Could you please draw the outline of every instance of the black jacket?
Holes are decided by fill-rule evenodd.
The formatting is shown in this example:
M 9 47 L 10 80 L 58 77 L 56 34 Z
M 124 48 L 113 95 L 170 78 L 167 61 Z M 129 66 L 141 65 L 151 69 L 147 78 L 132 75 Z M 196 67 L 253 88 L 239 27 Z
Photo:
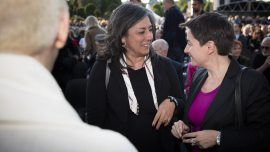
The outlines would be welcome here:
M 180 47 L 185 47 L 187 43 L 186 38 L 185 29 L 183 29 L 179 28 L 179 24 L 185 22 L 185 20 L 181 12 L 174 6 L 167 10 L 166 13 L 164 26 L 162 38 L 167 41 L 168 45 L 169 43 L 169 48 Z
M 235 120 L 235 95 L 236 79 L 238 72 L 241 68 L 237 61 L 230 55 L 231 62 L 224 78 L 217 92 L 206 113 L 200 130 L 214 130 L 221 131 L 221 145 L 200 151 L 205 152 L 212 152 L 221 151 L 225 152 L 234 151 L 253 152 L 262 151 L 270 151 L 269 143 L 270 143 L 270 90 L 265 77 L 260 73 L 252 69 L 245 71 L 242 76 L 242 94 L 242 109 L 244 125 L 248 128 L 246 129 L 236 129 Z M 183 121 L 190 127 L 190 124 L 188 116 L 188 112 L 191 105 L 205 81 L 208 76 L 207 69 L 200 69 L 196 72 L 201 72 L 197 79 L 191 84 L 189 97 L 188 97 L 185 108 Z M 186 148 L 191 152 L 191 148 L 190 144 L 185 144 Z
M 111 71 L 108 86 L 106 91 L 105 83 L 106 67 L 107 61 L 97 60 L 91 72 L 90 77 L 88 81 L 87 94 L 87 107 L 88 123 L 94 125 L 104 128 L 113 130 L 118 132 L 124 135 L 127 135 L 127 127 L 128 109 L 129 111 L 127 104 L 129 103 L 127 89 L 121 72 L 114 62 L 110 63 L 109 67 Z M 155 87 L 159 106 L 169 95 L 175 97 L 178 101 L 178 111 L 183 112 L 184 107 L 184 103 L 180 88 L 180 86 L 176 72 L 171 63 L 170 59 L 163 57 L 159 57 L 153 68 Z M 174 143 L 171 132 L 171 128 L 176 119 L 174 116 L 168 127 L 161 126 L 160 130 L 162 135 L 162 141 L 164 148 L 168 151 L 172 151 Z

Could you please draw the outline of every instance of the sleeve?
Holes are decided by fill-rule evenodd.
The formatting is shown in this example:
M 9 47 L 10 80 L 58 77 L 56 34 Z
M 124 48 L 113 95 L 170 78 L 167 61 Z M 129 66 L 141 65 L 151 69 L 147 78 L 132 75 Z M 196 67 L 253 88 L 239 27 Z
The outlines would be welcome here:
M 177 73 L 179 80 L 181 88 L 182 96 L 184 94 L 183 90 L 184 92 L 184 84 L 183 71 L 183 66 L 184 65 L 180 64 L 179 69 L 177 72 Z
M 168 13 L 170 14 L 166 15 L 166 20 L 167 20 L 170 22 L 166 25 L 171 25 L 167 28 L 169 29 L 165 37 L 164 36 L 164 40 L 166 40 L 168 44 L 172 44 L 173 38 L 174 38 L 176 34 L 178 29 L 179 29 L 179 25 L 177 21 L 177 13 L 172 11 L 168 11 Z
M 270 111 L 269 113 L 270 105 L 270 91 L 268 83 L 265 77 L 260 73 L 253 70 L 248 70 L 246 75 L 250 75 L 244 79 L 244 74 L 242 80 L 249 80 L 252 82 L 245 86 L 243 83 L 242 90 L 242 105 L 244 101 L 246 104 L 245 109 L 242 111 L 246 111 L 243 116 L 244 122 L 249 126 L 245 129 L 221 129 L 221 147 L 222 151 L 270 151 L 270 145 L 269 147 L 270 139 Z M 246 93 L 244 90 L 248 90 Z M 244 91 L 246 94 L 243 94 Z
M 107 91 L 105 85 L 106 65 L 107 64 L 106 60 L 103 61 L 98 59 L 94 65 L 89 78 L 87 82 L 86 99 L 87 120 L 88 124 L 95 125 L 101 127 L 103 126 L 105 120 L 107 104 Z
M 92 49 L 92 43 L 91 45 L 92 40 L 91 42 L 91 36 L 89 32 L 88 31 L 85 35 L 85 46 L 86 44 L 85 50 L 85 54 L 84 52 L 85 56 L 88 56 L 90 53 Z
M 183 113 L 184 111 L 185 104 L 182 92 L 180 86 L 179 80 L 175 69 L 173 66 L 171 61 L 169 60 L 171 59 L 167 59 L 168 63 L 169 64 L 165 66 L 168 68 L 168 72 L 169 72 L 168 74 L 171 88 L 171 92 L 170 96 L 172 96 L 176 99 L 178 103 L 178 107 L 176 111 L 177 111 L 178 114 L 177 115 L 180 113 Z

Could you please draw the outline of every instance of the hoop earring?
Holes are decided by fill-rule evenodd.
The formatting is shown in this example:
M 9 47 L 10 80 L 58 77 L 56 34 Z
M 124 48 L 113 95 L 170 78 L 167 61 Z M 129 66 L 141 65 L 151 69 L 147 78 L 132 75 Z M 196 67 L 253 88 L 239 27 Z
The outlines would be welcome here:
M 126 42 L 121 42 L 125 44 L 122 45 L 122 47 L 126 47 Z

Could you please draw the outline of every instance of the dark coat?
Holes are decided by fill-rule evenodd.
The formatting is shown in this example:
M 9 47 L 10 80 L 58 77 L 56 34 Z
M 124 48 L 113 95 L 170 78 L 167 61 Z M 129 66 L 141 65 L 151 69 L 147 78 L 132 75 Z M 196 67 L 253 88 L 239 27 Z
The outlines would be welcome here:
M 185 47 L 187 43 L 185 29 L 183 29 L 179 28 L 179 24 L 185 22 L 185 20 L 181 12 L 174 6 L 167 10 L 166 12 L 165 21 L 164 25 L 162 38 L 167 41 L 168 45 L 169 43 L 169 48 L 180 47 Z
M 211 152 L 222 151 L 226 152 L 233 151 L 243 151 L 247 152 L 262 151 L 270 151 L 269 143 L 270 143 L 270 90 L 265 77 L 260 73 L 252 69 L 245 71 L 242 76 L 242 94 L 242 107 L 243 119 L 244 125 L 249 129 L 235 129 L 235 112 L 235 95 L 236 79 L 238 72 L 241 68 L 241 67 L 233 57 L 229 56 L 231 62 L 224 78 L 217 92 L 206 113 L 200 130 L 214 130 L 221 131 L 221 145 L 200 151 Z M 188 116 L 188 112 L 191 105 L 205 81 L 208 76 L 207 69 L 200 69 L 196 72 L 201 72 L 197 79 L 191 84 L 189 97 L 188 97 L 185 108 L 183 121 L 190 127 L 190 124 Z M 189 143 L 184 145 L 191 151 L 191 146 Z
M 185 90 L 184 86 L 183 71 L 183 65 L 181 63 L 171 60 L 172 64 L 174 67 L 176 71 L 177 75 L 178 76 L 181 88 L 182 94 L 184 94 L 184 88 Z
M 87 94 L 87 107 L 88 123 L 94 125 L 98 126 L 102 128 L 110 129 L 118 132 L 124 135 L 127 135 L 127 126 L 128 110 L 130 110 L 127 105 L 129 104 L 127 89 L 120 69 L 116 66 L 115 62 L 110 63 L 109 67 L 111 71 L 108 86 L 106 91 L 105 83 L 106 67 L 107 62 L 103 60 L 97 60 L 93 68 L 88 81 Z M 184 107 L 184 103 L 180 88 L 180 86 L 177 75 L 173 67 L 171 61 L 167 58 L 163 57 L 159 57 L 153 67 L 154 79 L 157 97 L 158 104 L 160 105 L 168 96 L 172 96 L 176 98 L 179 104 L 178 111 L 183 111 Z M 160 131 L 163 145 L 167 152 L 172 150 L 174 143 L 171 132 L 171 128 L 176 119 L 174 116 L 172 120 L 167 127 L 161 126 Z

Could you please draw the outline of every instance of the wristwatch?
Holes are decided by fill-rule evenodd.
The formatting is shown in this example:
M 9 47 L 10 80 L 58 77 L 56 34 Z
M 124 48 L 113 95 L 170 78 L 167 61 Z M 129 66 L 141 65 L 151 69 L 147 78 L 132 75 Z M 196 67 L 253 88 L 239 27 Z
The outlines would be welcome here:
M 175 104 L 175 110 L 178 106 L 178 102 L 174 97 L 170 96 L 168 96 L 167 99 L 170 99 L 170 102 L 174 102 Z
M 220 146 L 221 134 L 220 130 L 219 132 L 218 130 L 218 137 L 217 135 L 215 142 L 216 140 L 216 145 L 219 146 Z

